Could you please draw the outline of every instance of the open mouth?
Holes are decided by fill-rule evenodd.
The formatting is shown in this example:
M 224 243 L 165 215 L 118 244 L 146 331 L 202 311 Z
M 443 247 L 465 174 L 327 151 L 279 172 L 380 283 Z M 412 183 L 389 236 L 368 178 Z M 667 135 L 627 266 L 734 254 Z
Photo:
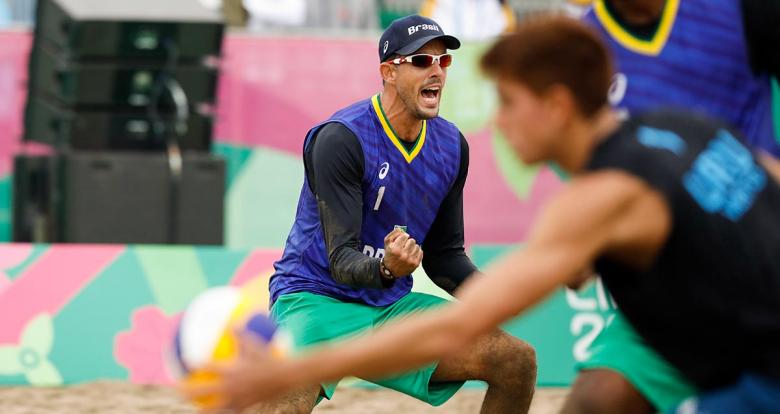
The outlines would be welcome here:
M 424 104 L 431 106 L 436 106 L 438 103 L 438 98 L 441 90 L 441 86 L 431 86 L 426 88 L 422 89 L 421 94 L 422 99 Z

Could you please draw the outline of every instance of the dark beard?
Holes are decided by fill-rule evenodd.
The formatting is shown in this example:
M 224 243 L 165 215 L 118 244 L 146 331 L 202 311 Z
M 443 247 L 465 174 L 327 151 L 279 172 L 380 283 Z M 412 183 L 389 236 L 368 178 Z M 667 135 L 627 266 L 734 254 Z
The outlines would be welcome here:
M 399 95 L 402 101 L 406 108 L 410 110 L 415 118 L 419 120 L 425 120 L 435 118 L 438 114 L 438 107 L 435 114 L 431 116 L 425 113 L 418 107 L 416 102 L 417 94 L 410 96 L 406 93 L 399 92 Z

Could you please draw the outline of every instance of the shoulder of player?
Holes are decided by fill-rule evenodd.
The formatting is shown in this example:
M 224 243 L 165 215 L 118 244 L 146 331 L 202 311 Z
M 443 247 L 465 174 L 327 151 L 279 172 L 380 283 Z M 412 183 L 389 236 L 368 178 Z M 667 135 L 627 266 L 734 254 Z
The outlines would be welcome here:
M 354 103 L 337 111 L 330 116 L 327 122 L 334 121 L 338 121 L 350 123 L 365 117 L 372 117 L 376 116 L 372 105 L 371 97 Z
M 569 185 L 550 202 L 549 206 L 554 209 L 563 209 L 570 210 L 578 215 L 603 213 L 609 215 L 621 210 L 642 197 L 656 194 L 654 190 L 639 178 L 621 170 L 602 170 L 595 172 L 585 173 L 572 179 Z
M 595 250 L 608 245 L 625 232 L 626 224 L 646 219 L 635 213 L 648 210 L 634 208 L 646 206 L 642 201 L 647 200 L 659 201 L 659 195 L 637 178 L 620 171 L 608 170 L 584 174 L 573 179 L 567 187 L 550 201 L 539 218 L 535 234 L 540 242 L 569 240 L 569 242 L 584 243 Z
M 340 122 L 329 122 L 321 126 L 314 141 L 312 150 L 315 158 L 328 160 L 343 159 L 346 155 L 349 159 L 358 160 L 362 159 L 363 150 L 360 141 L 354 131 L 349 128 Z
M 335 121 L 331 122 L 328 122 L 322 125 L 317 133 L 316 142 L 321 142 L 326 143 L 329 145 L 349 145 L 356 141 L 357 137 L 354 131 L 342 123 L 340 122 Z

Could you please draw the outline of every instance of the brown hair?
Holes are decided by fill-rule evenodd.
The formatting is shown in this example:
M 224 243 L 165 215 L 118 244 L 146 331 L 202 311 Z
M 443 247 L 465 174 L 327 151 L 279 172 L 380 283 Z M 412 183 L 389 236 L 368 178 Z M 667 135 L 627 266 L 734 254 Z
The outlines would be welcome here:
M 582 114 L 589 117 L 593 115 L 606 104 L 612 73 L 612 66 L 610 57 L 606 47 L 597 34 L 584 24 L 571 18 L 560 15 L 547 14 L 530 18 L 519 25 L 515 33 L 506 36 L 497 41 L 481 59 L 481 68 L 490 76 L 507 76 L 525 85 L 538 95 L 542 94 L 555 84 L 563 85 L 570 90 Z

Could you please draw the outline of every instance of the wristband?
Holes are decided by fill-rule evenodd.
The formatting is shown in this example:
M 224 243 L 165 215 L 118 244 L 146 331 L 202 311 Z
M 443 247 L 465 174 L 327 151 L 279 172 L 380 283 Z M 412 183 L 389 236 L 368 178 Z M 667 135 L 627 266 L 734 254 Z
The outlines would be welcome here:
M 394 280 L 395 278 L 391 271 L 385 266 L 384 261 L 384 257 L 380 259 L 380 273 L 382 278 L 390 280 Z

